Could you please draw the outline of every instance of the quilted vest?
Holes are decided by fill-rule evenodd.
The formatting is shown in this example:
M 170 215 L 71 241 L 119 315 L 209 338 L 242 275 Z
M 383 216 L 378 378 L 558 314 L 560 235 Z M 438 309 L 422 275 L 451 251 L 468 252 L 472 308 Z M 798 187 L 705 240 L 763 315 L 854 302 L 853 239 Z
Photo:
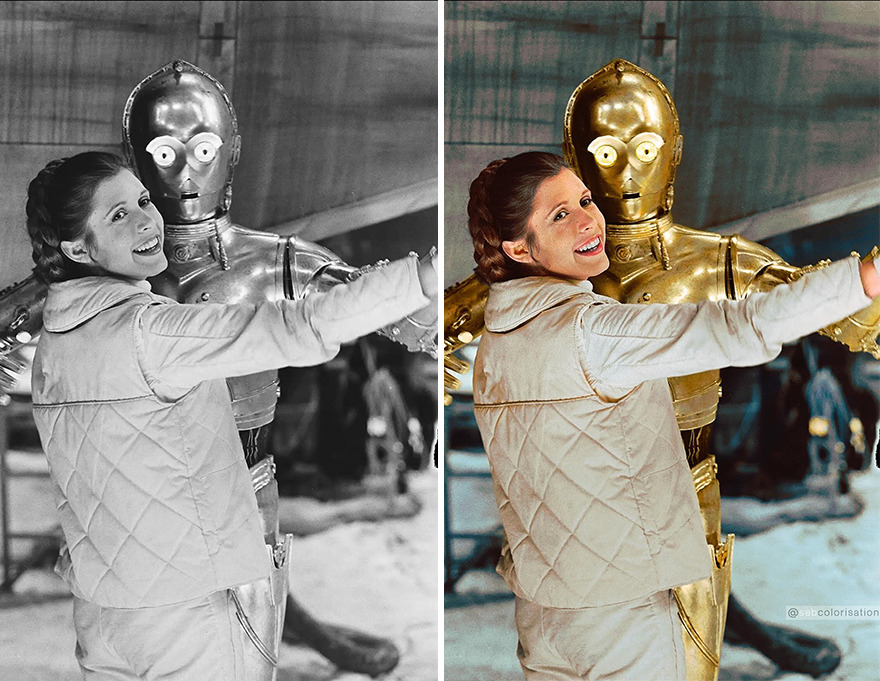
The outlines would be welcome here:
M 486 329 L 480 342 L 474 368 L 475 415 L 490 464 L 494 490 L 506 539 L 498 569 L 514 594 L 547 607 L 572 608 L 607 605 L 637 598 L 709 576 L 710 564 L 698 504 L 665 379 L 642 383 L 620 399 L 605 398 L 594 390 L 579 361 L 580 316 L 598 301 L 596 295 L 563 280 L 549 285 L 542 276 L 492 286 L 486 313 Z M 501 319 L 491 312 L 505 308 L 504 291 L 508 285 L 536 287 L 522 309 L 505 309 Z
M 224 380 L 203 381 L 177 401 L 163 401 L 154 394 L 141 373 L 136 351 L 139 312 L 160 298 L 135 287 L 117 283 L 95 308 L 86 310 L 77 324 L 58 329 L 48 317 L 38 345 L 33 371 L 34 415 L 51 473 L 66 549 L 59 561 L 59 572 L 76 596 L 105 607 L 130 608 L 167 605 L 268 576 L 268 564 L 255 497 L 233 417 L 229 395 Z

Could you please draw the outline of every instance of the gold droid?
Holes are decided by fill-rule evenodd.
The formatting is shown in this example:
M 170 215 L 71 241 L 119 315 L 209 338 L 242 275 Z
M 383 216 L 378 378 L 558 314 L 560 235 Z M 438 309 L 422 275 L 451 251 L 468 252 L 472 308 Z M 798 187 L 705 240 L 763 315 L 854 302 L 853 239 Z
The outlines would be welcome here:
M 811 268 L 794 268 L 770 250 L 736 235 L 727 237 L 678 225 L 671 216 L 675 170 L 681 158 L 683 144 L 676 108 L 666 87 L 655 76 L 620 58 L 591 75 L 573 91 L 565 111 L 563 150 L 568 163 L 590 188 L 594 199 L 606 218 L 609 270 L 592 280 L 595 291 L 620 301 L 635 304 L 694 302 L 702 300 L 738 299 L 795 279 Z M 721 536 L 720 495 L 715 458 L 708 451 L 709 431 L 715 419 L 721 388 L 718 370 L 669 379 L 676 415 L 692 471 L 714 569 L 712 578 L 674 590 L 684 631 L 689 680 L 717 679 L 730 585 L 733 535 Z M 880 357 L 875 339 L 880 318 L 880 303 L 821 332 L 847 344 L 853 351 L 869 351 Z

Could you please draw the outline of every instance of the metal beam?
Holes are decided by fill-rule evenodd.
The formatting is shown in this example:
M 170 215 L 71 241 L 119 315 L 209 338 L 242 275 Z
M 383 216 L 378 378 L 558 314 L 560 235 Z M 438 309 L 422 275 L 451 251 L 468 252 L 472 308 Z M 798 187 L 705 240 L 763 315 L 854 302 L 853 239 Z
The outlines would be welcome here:
M 349 204 L 336 207 L 307 216 L 266 228 L 265 230 L 284 236 L 297 235 L 310 240 L 316 241 L 406 215 L 438 205 L 438 182 L 436 178 L 390 191 Z
M 759 241 L 783 233 L 818 224 L 872 207 L 880 205 L 880 177 L 803 200 L 789 205 L 776 208 L 708 229 L 719 234 L 738 234 L 754 241 Z

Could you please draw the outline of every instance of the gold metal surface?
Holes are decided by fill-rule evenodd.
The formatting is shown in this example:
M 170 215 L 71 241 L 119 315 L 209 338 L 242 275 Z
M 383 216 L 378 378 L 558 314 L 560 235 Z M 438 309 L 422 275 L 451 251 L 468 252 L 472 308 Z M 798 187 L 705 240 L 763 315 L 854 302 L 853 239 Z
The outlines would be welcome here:
M 571 96 L 565 112 L 563 150 L 568 163 L 590 188 L 598 206 L 608 222 L 633 222 L 653 217 L 668 210 L 671 203 L 671 189 L 681 152 L 681 140 L 677 112 L 667 89 L 656 77 L 626 60 L 618 59 L 608 64 L 581 83 Z

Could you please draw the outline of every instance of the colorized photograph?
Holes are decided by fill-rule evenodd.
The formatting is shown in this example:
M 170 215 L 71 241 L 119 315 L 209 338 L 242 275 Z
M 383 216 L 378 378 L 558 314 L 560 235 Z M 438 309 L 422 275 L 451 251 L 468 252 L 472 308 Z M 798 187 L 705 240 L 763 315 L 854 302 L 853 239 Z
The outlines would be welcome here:
M 444 2 L 444 679 L 453 680 L 793 681 L 875 679 L 880 673 L 880 591 L 878 585 L 880 490 L 877 449 L 880 402 L 880 192 L 880 7 L 870 2 L 461 2 Z

